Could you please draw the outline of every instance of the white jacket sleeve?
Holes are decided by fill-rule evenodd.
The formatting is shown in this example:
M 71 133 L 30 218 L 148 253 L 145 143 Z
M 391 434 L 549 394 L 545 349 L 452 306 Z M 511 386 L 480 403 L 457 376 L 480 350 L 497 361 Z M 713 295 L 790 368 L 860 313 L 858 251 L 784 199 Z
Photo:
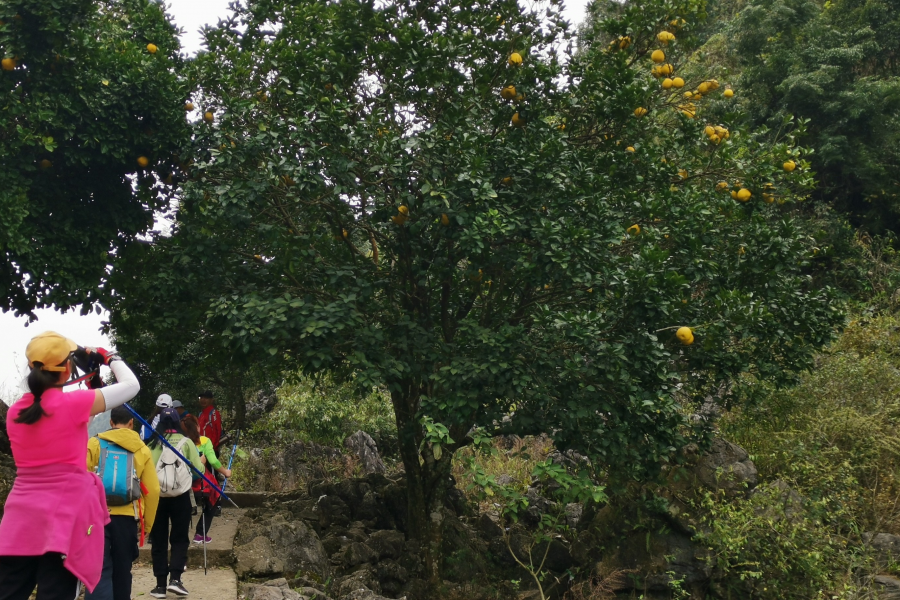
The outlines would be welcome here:
M 104 398 L 106 411 L 124 404 L 136 396 L 140 389 L 139 383 L 136 377 L 129 367 L 122 360 L 115 360 L 109 365 L 116 379 L 116 383 L 105 387 L 100 390 Z

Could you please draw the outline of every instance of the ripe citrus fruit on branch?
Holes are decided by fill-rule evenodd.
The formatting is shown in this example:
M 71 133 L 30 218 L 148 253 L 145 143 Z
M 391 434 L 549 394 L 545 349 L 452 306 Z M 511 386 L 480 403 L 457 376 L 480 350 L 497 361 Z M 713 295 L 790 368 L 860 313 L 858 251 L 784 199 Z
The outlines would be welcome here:
M 194 109 L 194 104 L 191 102 L 187 102 L 184 106 L 185 111 L 193 111 Z
M 145 168 L 149 165 L 149 161 L 147 157 L 143 156 L 139 156 L 137 159 L 137 163 L 141 168 Z
M 17 60 L 13 58 L 4 58 L 0 63 L 0 67 L 6 71 L 10 71 L 14 70 L 17 66 Z
M 665 54 L 662 50 L 656 49 L 651 54 L 651 60 L 656 63 L 661 63 L 665 61 Z
M 206 111 L 204 114 L 204 120 L 209 123 L 212 123 L 214 120 L 214 113 L 210 111 Z
M 42 159 L 39 164 L 41 169 L 47 169 L 51 167 L 52 166 L 52 162 L 51 161 L 47 159 Z
M 675 35 L 670 32 L 666 31 L 662 31 L 657 35 L 657 39 L 662 43 L 665 44 L 676 39 Z
M 676 337 L 685 345 L 690 345 L 694 342 L 694 338 L 691 328 L 683 326 L 679 328 L 676 332 Z
M 728 88 L 723 93 L 724 97 L 728 98 L 732 98 L 734 96 L 734 92 L 732 89 Z
M 514 52 L 509 55 L 508 61 L 509 65 L 514 66 L 521 65 L 523 61 L 523 57 L 518 52 Z
M 793 160 L 789 160 L 785 162 L 784 161 L 783 167 L 784 171 L 789 172 L 793 172 L 796 168 L 796 164 Z
M 685 81 L 680 77 L 676 77 L 672 80 L 673 82 L 673 86 L 676 88 L 681 88 L 685 85 Z
M 626 152 L 634 153 L 635 152 L 635 148 L 631 146 L 627 146 L 629 147 L 626 147 Z
M 672 88 L 674 84 L 673 80 L 669 78 L 665 78 L 662 82 L 662 86 L 664 89 L 668 89 Z
M 516 96 L 516 88 L 512 84 L 501 89 L 500 94 L 503 99 L 508 100 L 513 100 Z
M 648 109 L 641 107 L 637 107 L 633 112 L 634 115 L 639 118 L 644 116 L 648 113 Z
M 402 205 L 398 207 L 398 212 L 404 215 L 404 216 L 408 216 L 409 210 L 407 206 L 403 205 Z
M 741 188 L 741 189 L 737 191 L 736 197 L 739 201 L 744 202 L 748 201 L 751 198 L 752 194 L 749 190 L 745 188 Z
M 519 112 L 515 112 L 511 119 L 512 124 L 517 127 L 525 127 L 525 119 L 522 115 L 521 117 Z
M 155 54 L 158 50 L 158 48 L 155 44 L 151 43 L 148 43 L 146 47 L 147 51 L 151 54 Z
M 627 233 L 631 235 L 637 235 L 641 233 L 641 229 L 639 225 L 635 224 L 627 228 Z
M 446 213 L 442 213 L 441 217 L 441 221 L 442 225 L 446 226 L 450 224 L 450 221 L 448 216 Z

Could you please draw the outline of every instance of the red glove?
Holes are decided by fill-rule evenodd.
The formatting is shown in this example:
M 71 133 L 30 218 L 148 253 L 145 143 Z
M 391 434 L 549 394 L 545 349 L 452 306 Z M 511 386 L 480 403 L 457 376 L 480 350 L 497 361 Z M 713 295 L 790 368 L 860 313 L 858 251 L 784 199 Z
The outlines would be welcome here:
M 108 366 L 111 360 L 117 356 L 114 352 L 99 347 L 95 349 L 96 353 L 103 357 L 103 364 Z

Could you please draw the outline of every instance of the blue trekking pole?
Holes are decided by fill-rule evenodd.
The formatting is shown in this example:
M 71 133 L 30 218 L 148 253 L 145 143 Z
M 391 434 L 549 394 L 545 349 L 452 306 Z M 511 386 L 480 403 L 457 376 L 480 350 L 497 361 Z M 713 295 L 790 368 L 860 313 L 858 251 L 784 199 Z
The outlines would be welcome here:
M 164 445 L 174 452 L 188 467 L 213 488 L 224 498 L 230 502 L 235 508 L 239 508 L 236 503 L 232 500 L 213 482 L 203 473 L 200 471 L 173 446 L 168 441 L 164 436 L 155 431 L 150 424 L 133 409 L 127 402 L 124 406 L 130 411 L 132 415 L 138 419 L 140 423 L 147 427 L 148 430 L 157 435 Z
M 231 454 L 228 463 L 227 470 L 231 471 L 232 466 L 238 444 L 239 439 L 240 435 L 240 430 L 238 430 L 236 434 L 235 441 L 233 445 Z M 222 490 L 226 489 L 228 478 L 225 478 L 222 485 Z

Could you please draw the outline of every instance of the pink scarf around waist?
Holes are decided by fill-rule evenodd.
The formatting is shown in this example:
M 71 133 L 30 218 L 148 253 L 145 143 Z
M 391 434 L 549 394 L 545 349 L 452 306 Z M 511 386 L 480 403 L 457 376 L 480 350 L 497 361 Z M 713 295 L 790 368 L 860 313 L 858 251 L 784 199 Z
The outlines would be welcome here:
M 56 464 L 38 467 L 19 468 L 14 485 L 5 503 L 3 518 L 0 522 L 0 556 L 38 556 L 50 552 L 64 554 L 64 566 L 92 592 L 100 580 L 104 548 L 104 527 L 110 520 L 102 483 L 96 475 L 73 465 Z

